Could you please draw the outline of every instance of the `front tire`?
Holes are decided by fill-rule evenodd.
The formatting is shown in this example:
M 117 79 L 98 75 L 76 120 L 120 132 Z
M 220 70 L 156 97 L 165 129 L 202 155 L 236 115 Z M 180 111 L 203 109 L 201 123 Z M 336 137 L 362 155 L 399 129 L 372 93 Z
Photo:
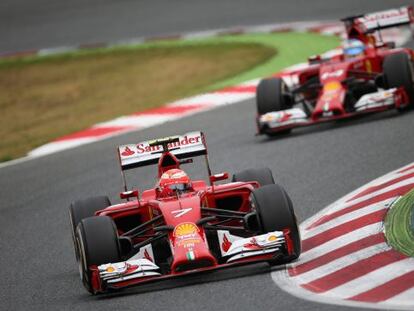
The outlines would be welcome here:
M 76 260 L 79 261 L 79 251 L 77 248 L 77 244 L 75 240 L 75 235 L 77 226 L 82 219 L 89 217 L 94 216 L 96 212 L 105 208 L 111 205 L 110 199 L 106 196 L 97 196 L 81 200 L 78 200 L 72 203 L 69 208 L 69 213 L 72 239 L 74 244 Z
M 414 104 L 414 71 L 413 64 L 409 56 L 405 53 L 398 53 L 396 54 L 392 54 L 388 56 L 384 59 L 383 68 L 383 75 L 384 73 L 387 88 L 394 88 L 403 87 L 408 95 L 411 108 Z
M 284 81 L 280 78 L 268 78 L 260 81 L 257 87 L 256 96 L 256 102 L 258 115 L 262 115 L 268 113 L 268 112 L 279 111 L 292 108 L 292 104 L 286 94 L 287 90 L 287 87 Z M 275 134 L 285 134 L 290 133 L 291 129 L 286 129 Z M 265 133 L 270 136 L 274 136 L 274 133 Z
M 282 231 L 285 229 L 289 229 L 290 233 L 290 237 L 293 243 L 293 254 L 282 261 L 283 262 L 288 262 L 299 257 L 301 252 L 301 243 L 300 232 L 298 226 L 291 199 L 286 192 L 281 186 L 276 184 L 272 185 L 266 185 L 253 191 L 251 196 L 252 202 L 255 206 L 258 219 L 259 227 L 261 229 L 261 233 L 265 233 L 275 231 Z M 277 262 L 268 262 L 272 265 L 282 263 L 278 259 Z
M 96 292 L 92 285 L 92 273 L 89 267 L 93 265 L 100 266 L 98 265 L 109 263 L 115 263 L 121 261 L 121 257 L 120 246 L 116 227 L 112 219 L 107 216 L 94 216 L 81 220 L 77 227 L 76 236 L 76 240 L 78 244 L 79 254 L 79 267 L 81 279 L 85 287 L 90 293 L 95 294 Z

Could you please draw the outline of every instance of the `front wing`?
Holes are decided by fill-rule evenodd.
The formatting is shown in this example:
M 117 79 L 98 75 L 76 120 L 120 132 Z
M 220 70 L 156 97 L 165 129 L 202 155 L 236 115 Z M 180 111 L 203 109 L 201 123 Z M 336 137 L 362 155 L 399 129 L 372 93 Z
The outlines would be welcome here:
M 162 274 L 160 267 L 155 264 L 150 258 L 138 258 L 135 256 L 128 260 L 123 262 L 111 263 L 91 267 L 94 291 L 98 293 L 137 285 L 185 275 L 197 273 L 229 267 L 243 264 L 267 261 L 273 261 L 290 254 L 292 247 L 289 236 L 289 232 L 276 231 L 248 238 L 242 238 L 231 234 L 227 231 L 217 230 L 221 255 L 224 263 L 211 266 L 167 274 Z M 189 260 L 198 260 L 195 258 L 189 258 Z
M 321 118 L 313 119 L 309 116 L 300 108 L 295 108 L 279 111 L 271 112 L 258 116 L 257 120 L 259 132 L 259 134 L 266 134 L 275 133 L 289 129 L 298 127 L 302 127 L 329 121 L 353 117 L 357 115 L 383 111 L 396 108 L 405 108 L 409 103 L 408 98 L 403 88 L 395 88 L 391 89 L 368 94 L 362 96 L 354 106 L 355 111 L 339 115 L 334 115 L 331 111 L 326 111 Z

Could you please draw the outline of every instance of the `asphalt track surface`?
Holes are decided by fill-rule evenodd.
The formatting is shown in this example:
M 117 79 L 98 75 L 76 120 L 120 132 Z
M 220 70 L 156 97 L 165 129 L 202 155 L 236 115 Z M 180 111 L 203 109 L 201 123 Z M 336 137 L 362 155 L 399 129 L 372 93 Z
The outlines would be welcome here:
M 245 168 L 267 166 L 272 169 L 277 180 L 289 191 L 301 221 L 308 218 L 330 203 L 365 183 L 394 169 L 413 161 L 414 141 L 414 111 L 402 114 L 393 111 L 358 119 L 297 130 L 292 135 L 272 140 L 254 136 L 254 101 L 247 101 L 238 105 L 225 107 L 170 123 L 11 166 L 0 169 L 0 276 L 0 310 L 255 310 L 352 310 L 349 308 L 317 304 L 297 299 L 282 291 L 272 282 L 267 265 L 258 265 L 222 271 L 155 284 L 129 290 L 111 296 L 91 297 L 81 286 L 71 244 L 67 208 L 72 200 L 98 194 L 108 194 L 114 202 L 121 187 L 121 180 L 114 148 L 118 145 L 166 135 L 201 129 L 206 133 L 212 167 L 215 172 L 225 171 L 234 172 Z M 356 4 L 364 11 L 404 4 L 400 1 L 348 1 L 346 5 L 331 1 L 324 2 L 327 7 L 312 12 L 308 11 L 310 1 L 282 3 L 283 9 L 279 9 L 276 2 L 262 1 L 260 5 L 246 2 L 212 1 L 204 2 L 176 1 L 176 7 L 169 2 L 115 1 L 74 1 L 70 3 L 47 1 L 19 1 L 3 0 L 0 5 L 0 25 L 1 49 L 14 49 L 67 43 L 64 38 L 75 41 L 110 39 L 130 36 L 138 28 L 144 34 L 158 34 L 163 32 L 295 20 L 338 17 L 348 13 L 357 13 Z M 141 188 L 152 187 L 155 170 L 141 169 L 133 177 L 133 183 Z M 140 6 L 157 13 L 157 18 L 143 18 L 144 13 L 140 13 L 131 21 L 133 10 Z M 5 36 L 3 15 L 9 16 L 10 35 Z M 79 28 L 87 17 L 91 26 L 82 33 Z M 107 32 L 100 34 L 98 30 L 102 20 L 106 20 Z M 176 16 L 182 16 L 175 29 L 170 25 Z M 110 11 L 127 14 L 124 20 Z M 68 22 L 66 14 L 80 17 Z M 29 27 L 43 36 L 30 35 Z M 196 177 L 199 173 L 198 169 L 188 169 Z M 42 28 L 55 29 L 47 34 L 42 32 Z M 218 9 L 228 5 L 228 10 Z M 66 6 L 72 8 L 63 12 Z M 203 17 L 197 18 L 204 11 Z
M 217 28 L 286 22 L 292 21 L 337 19 L 349 15 L 409 4 L 413 0 L 349 0 L 345 1 L 331 0 L 295 0 L 291 1 L 275 0 L 262 0 L 258 1 L 244 0 L 90 0 L 73 0 L 69 1 L 59 0 L 1 0 L 0 5 L 0 52 L 34 49 L 59 46 L 75 45 L 85 43 L 105 42 L 136 37 L 165 35 L 190 31 L 208 30 Z

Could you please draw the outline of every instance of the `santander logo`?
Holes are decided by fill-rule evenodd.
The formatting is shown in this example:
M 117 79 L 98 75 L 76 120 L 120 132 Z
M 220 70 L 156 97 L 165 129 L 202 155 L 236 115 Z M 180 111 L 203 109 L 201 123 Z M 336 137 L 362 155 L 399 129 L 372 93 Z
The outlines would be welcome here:
M 125 150 L 120 154 L 125 157 L 134 155 L 136 153 L 128 147 L 125 147 Z
M 201 136 L 192 136 L 186 135 L 177 142 L 167 144 L 169 149 L 173 149 L 183 147 L 185 146 L 197 144 L 201 142 Z M 158 145 L 159 146 L 149 146 L 148 143 L 141 143 L 137 145 L 137 153 L 139 154 L 150 153 L 160 151 L 162 150 L 162 147 Z

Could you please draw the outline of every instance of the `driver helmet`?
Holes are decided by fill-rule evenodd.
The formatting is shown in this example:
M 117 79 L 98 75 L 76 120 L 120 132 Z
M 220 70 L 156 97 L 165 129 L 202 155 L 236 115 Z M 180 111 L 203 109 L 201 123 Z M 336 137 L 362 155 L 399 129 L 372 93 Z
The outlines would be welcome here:
M 345 41 L 343 44 L 343 51 L 344 55 L 348 58 L 352 58 L 363 55 L 364 52 L 366 48 L 363 42 L 357 39 L 352 39 Z
M 184 192 L 192 189 L 191 181 L 187 174 L 183 170 L 179 169 L 170 169 L 163 173 L 159 181 L 158 186 L 159 193 L 163 196 L 171 196 L 177 193 Z

